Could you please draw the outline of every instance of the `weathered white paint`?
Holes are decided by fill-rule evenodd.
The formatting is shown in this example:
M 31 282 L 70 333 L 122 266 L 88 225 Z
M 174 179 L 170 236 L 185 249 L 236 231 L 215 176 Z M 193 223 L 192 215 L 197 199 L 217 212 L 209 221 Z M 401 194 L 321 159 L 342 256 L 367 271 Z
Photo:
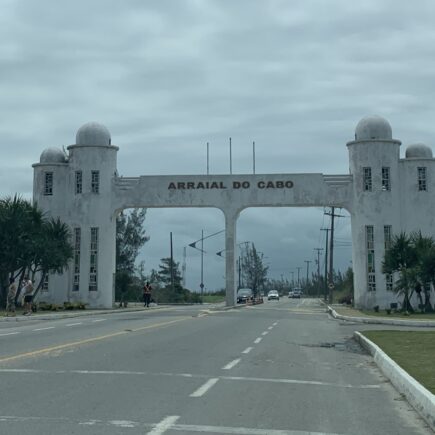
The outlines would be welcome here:
M 79 300 L 89 303 L 91 307 L 113 307 L 113 276 L 115 269 L 115 220 L 117 213 L 126 208 L 137 207 L 159 208 L 170 207 L 212 207 L 220 209 L 224 213 L 226 230 L 225 244 L 226 254 L 226 304 L 233 307 L 236 297 L 235 257 L 237 220 L 241 211 L 250 207 L 308 207 L 331 206 L 344 208 L 350 212 L 352 221 L 353 262 L 356 306 L 360 307 L 385 306 L 395 299 L 394 293 L 387 292 L 381 265 L 384 253 L 384 225 L 391 225 L 393 234 L 403 230 L 408 232 L 421 229 L 424 234 L 435 235 L 435 207 L 429 195 L 435 190 L 434 162 L 430 148 L 420 144 L 411 146 L 406 159 L 400 159 L 400 141 L 392 139 L 391 126 L 381 117 L 366 117 L 356 127 L 355 140 L 348 143 L 350 173 L 346 175 L 303 174 L 272 174 L 192 175 L 118 177 L 116 167 L 117 146 L 111 145 L 110 133 L 105 127 L 95 123 L 86 124 L 79 129 L 75 145 L 68 146 L 69 155 L 62 157 L 62 151 L 51 148 L 42 153 L 40 163 L 34 164 L 34 199 L 40 207 L 52 216 L 58 216 L 72 228 L 80 227 L 82 231 L 80 269 L 80 291 L 73 291 L 73 266 L 63 275 L 50 276 L 49 292 L 41 295 L 43 299 L 57 303 Z M 365 235 L 365 225 L 373 225 L 375 233 L 375 252 L 376 292 L 367 292 L 367 255 Z M 98 280 L 98 291 L 89 292 L 90 242 L 90 227 L 99 227 Z M 417 186 L 417 169 L 420 165 L 427 168 L 427 191 L 419 192 Z M 54 191 L 52 196 L 44 196 L 44 174 L 47 170 L 54 173 Z M 373 191 L 363 191 L 363 167 L 372 167 Z M 382 167 L 390 167 L 391 191 L 383 191 L 381 187 Z M 91 170 L 100 170 L 100 194 L 91 193 Z M 83 193 L 75 195 L 75 173 L 80 169 L 83 174 Z

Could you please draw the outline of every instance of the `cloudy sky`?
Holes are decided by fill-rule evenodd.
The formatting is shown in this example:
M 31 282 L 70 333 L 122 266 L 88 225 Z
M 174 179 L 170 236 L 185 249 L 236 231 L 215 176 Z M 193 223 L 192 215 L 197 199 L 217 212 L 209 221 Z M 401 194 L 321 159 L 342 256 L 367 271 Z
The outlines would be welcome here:
M 119 145 L 118 170 L 124 176 L 171 174 L 202 174 L 206 172 L 206 142 L 210 143 L 210 173 L 221 174 L 229 173 L 228 138 L 233 140 L 233 173 L 252 173 L 252 141 L 256 140 L 256 173 L 294 173 L 315 172 L 344 174 L 348 172 L 347 141 L 352 140 L 356 123 L 367 114 L 379 114 L 391 122 L 394 137 L 403 141 L 402 156 L 408 143 L 423 142 L 431 146 L 435 138 L 435 1 L 366 0 L 357 3 L 346 0 L 81 0 L 0 0 L 0 144 L 3 156 L 0 162 L 0 196 L 19 193 L 30 199 L 32 190 L 32 166 L 46 147 L 74 144 L 76 130 L 87 121 L 97 121 L 109 127 L 113 144 Z M 285 208 L 244 210 L 238 223 L 238 241 L 252 241 L 267 258 L 271 277 L 292 277 L 291 273 L 306 275 L 306 260 L 315 260 L 314 248 L 324 247 L 324 234 L 319 228 L 330 224 L 322 209 Z M 217 210 L 155 210 L 148 210 L 146 229 L 151 238 L 141 255 L 148 270 L 158 265 L 160 258 L 169 255 L 169 232 L 173 231 L 176 260 L 182 262 L 183 247 L 200 238 L 202 229 L 208 235 L 223 229 L 223 217 Z M 205 286 L 209 290 L 224 286 L 224 261 L 214 254 L 225 246 L 222 234 L 205 240 Z M 344 269 L 351 265 L 350 219 L 346 216 L 337 221 L 337 267 Z M 187 287 L 199 287 L 199 252 L 187 248 Z

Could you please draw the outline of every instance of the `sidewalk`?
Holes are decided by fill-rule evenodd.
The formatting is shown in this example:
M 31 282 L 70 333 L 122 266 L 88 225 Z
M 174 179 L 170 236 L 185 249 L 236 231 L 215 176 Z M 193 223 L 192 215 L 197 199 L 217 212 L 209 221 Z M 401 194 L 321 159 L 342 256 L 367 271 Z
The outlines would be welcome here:
M 361 333 L 356 331 L 354 335 L 355 340 L 373 357 L 374 361 L 383 374 L 387 377 L 399 393 L 403 394 L 411 405 L 420 415 L 424 419 L 431 429 L 435 431 L 435 396 L 404 370 L 378 346 Z M 425 320 L 408 320 L 394 319 L 386 317 L 375 317 L 359 316 L 354 312 L 350 315 L 339 314 L 333 307 L 328 305 L 327 309 L 330 315 L 335 319 L 354 322 L 358 322 L 364 324 L 380 324 L 397 326 L 428 327 L 435 327 L 435 321 Z

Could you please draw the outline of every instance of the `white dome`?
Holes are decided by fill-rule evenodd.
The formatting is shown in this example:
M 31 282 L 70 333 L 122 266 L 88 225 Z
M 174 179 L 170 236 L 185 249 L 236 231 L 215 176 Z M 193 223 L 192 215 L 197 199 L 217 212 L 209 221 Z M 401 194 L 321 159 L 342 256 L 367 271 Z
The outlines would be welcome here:
M 40 163 L 65 163 L 66 161 L 66 157 L 63 151 L 57 148 L 52 147 L 46 149 L 41 153 L 40 158 Z
M 111 145 L 111 136 L 109 131 L 104 125 L 94 122 L 89 122 L 80 127 L 76 134 L 76 145 L 101 146 L 107 146 Z
M 418 144 L 413 144 L 408 146 L 405 153 L 406 158 L 433 158 L 432 149 L 428 146 L 424 144 L 420 143 L 416 143 Z
M 377 115 L 373 115 L 371 116 L 367 116 L 360 120 L 356 127 L 355 132 L 355 141 L 366 140 L 368 141 L 373 140 L 392 140 L 392 130 L 389 122 L 385 119 Z

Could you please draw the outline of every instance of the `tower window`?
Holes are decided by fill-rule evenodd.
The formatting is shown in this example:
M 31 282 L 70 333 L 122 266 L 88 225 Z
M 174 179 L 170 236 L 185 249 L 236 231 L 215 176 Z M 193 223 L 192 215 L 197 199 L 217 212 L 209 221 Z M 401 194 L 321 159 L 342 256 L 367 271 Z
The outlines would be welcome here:
M 44 280 L 41 288 L 41 292 L 48 292 L 49 290 L 49 274 L 47 273 L 44 278 Z
M 90 256 L 90 263 L 89 286 L 89 291 L 98 291 L 98 241 L 99 231 L 98 227 L 92 227 L 91 230 Z
M 426 167 L 418 167 L 418 190 L 421 191 L 427 191 L 427 174 Z
M 389 291 L 393 291 L 393 275 L 391 274 L 387 274 L 385 275 L 386 283 L 386 290 Z
M 366 238 L 367 260 L 367 277 L 368 291 L 376 291 L 375 263 L 374 239 L 374 226 L 366 226 Z
M 45 196 L 49 196 L 53 195 L 53 172 L 45 172 L 44 175 L 44 194 Z
M 366 191 L 372 191 L 372 177 L 371 168 L 369 167 L 364 167 L 363 170 L 363 190 Z
M 92 171 L 91 174 L 91 192 L 97 194 L 99 193 L 99 188 L 100 182 L 99 171 Z
M 391 225 L 385 225 L 384 228 L 384 246 L 386 252 L 391 246 Z
M 80 275 L 80 268 L 81 246 L 81 228 L 75 228 L 74 231 L 74 264 L 73 287 L 73 291 L 79 291 Z
M 382 190 L 385 191 L 389 191 L 391 190 L 390 173 L 390 168 L 388 167 L 382 167 Z
M 82 171 L 76 171 L 75 174 L 75 193 L 77 194 L 81 194 L 82 192 L 83 185 L 82 180 Z

